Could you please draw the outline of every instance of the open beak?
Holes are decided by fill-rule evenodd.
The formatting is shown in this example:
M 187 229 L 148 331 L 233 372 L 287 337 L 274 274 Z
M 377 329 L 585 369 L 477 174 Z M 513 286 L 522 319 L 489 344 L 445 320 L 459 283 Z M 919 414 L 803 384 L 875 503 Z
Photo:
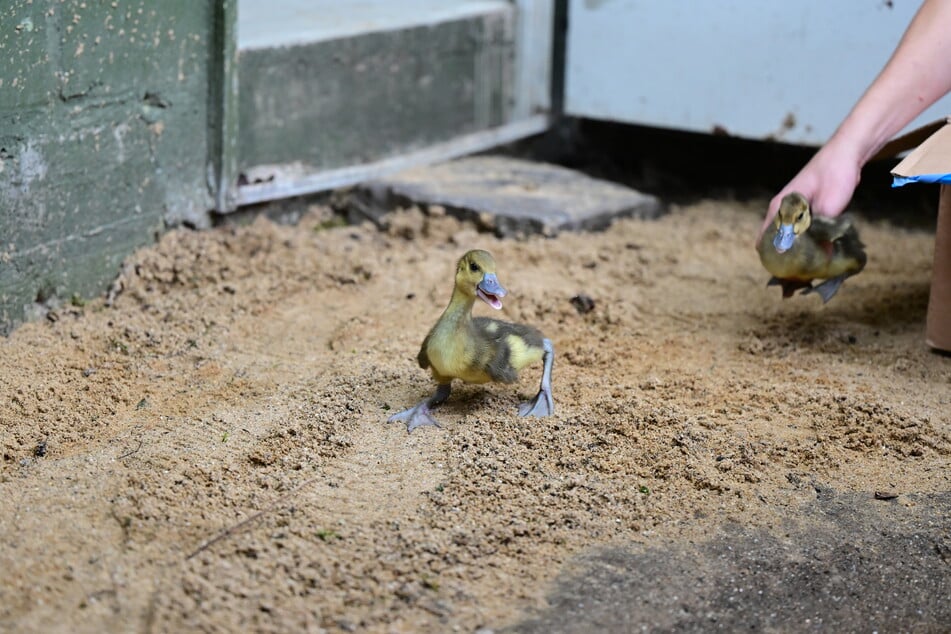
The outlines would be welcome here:
M 782 254 L 787 251 L 792 247 L 796 237 L 792 224 L 781 224 L 773 240 L 773 245 L 778 253 Z
M 485 274 L 476 289 L 477 296 L 487 303 L 493 308 L 497 310 L 502 308 L 501 298 L 505 296 L 507 292 L 499 283 L 495 274 Z

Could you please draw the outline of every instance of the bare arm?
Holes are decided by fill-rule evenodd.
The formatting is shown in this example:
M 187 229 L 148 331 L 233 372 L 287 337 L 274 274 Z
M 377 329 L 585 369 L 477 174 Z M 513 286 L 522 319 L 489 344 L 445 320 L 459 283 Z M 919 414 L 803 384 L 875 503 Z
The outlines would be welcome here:
M 773 219 L 783 195 L 797 190 L 809 199 L 815 212 L 835 217 L 843 211 L 850 200 L 859 181 L 862 166 L 893 136 L 928 107 L 951 90 L 951 0 L 924 0 L 889 61 L 830 139 L 792 180 L 771 200 L 761 233 Z

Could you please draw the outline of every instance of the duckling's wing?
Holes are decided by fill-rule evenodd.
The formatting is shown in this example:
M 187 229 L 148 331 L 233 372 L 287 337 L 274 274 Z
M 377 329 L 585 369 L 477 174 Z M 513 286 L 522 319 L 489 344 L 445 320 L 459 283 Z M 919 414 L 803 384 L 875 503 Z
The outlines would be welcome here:
M 417 356 L 418 363 L 422 369 L 429 369 L 431 365 L 427 352 L 427 348 L 431 334 L 431 333 L 426 336 L 422 344 L 421 348 Z
M 837 249 L 841 252 L 842 256 L 850 259 L 855 262 L 853 274 L 857 273 L 863 269 L 867 261 L 867 256 L 864 250 L 864 245 L 859 238 L 857 232 L 853 227 L 836 243 Z
M 538 330 L 530 326 L 501 321 L 483 317 L 479 317 L 472 320 L 473 338 L 477 344 L 477 362 L 489 375 L 495 381 L 510 383 L 517 380 L 517 372 L 528 364 L 541 359 L 544 354 L 544 338 Z
M 820 222 L 809 227 L 817 227 L 814 235 L 818 241 L 831 244 L 833 254 L 833 259 L 839 262 L 848 262 L 849 275 L 854 275 L 863 269 L 867 261 L 864 245 L 860 239 L 858 233 L 849 215 L 845 214 L 836 218 L 816 217 Z
M 833 218 L 825 216 L 814 216 L 809 228 L 809 232 L 818 242 L 833 242 L 851 234 L 857 240 L 858 236 L 852 222 L 852 218 L 846 214 Z

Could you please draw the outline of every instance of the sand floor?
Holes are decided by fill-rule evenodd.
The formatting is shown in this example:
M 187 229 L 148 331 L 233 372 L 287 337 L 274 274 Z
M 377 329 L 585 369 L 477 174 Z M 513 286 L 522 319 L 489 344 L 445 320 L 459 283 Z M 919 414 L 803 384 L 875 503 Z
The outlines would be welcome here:
M 453 219 L 410 210 L 394 214 L 389 230 L 333 225 L 325 208 L 314 206 L 295 227 L 259 219 L 247 226 L 172 232 L 128 260 L 110 298 L 59 308 L 48 320 L 22 326 L 0 343 L 0 627 L 9 631 L 304 631 L 439 632 L 502 628 L 543 609 L 555 576 L 588 548 L 616 544 L 700 543 L 728 521 L 769 531 L 817 495 L 812 483 L 867 496 L 870 504 L 913 505 L 911 495 L 948 492 L 951 469 L 951 359 L 931 353 L 922 342 L 934 234 L 859 220 L 870 264 L 825 307 L 816 296 L 780 300 L 751 245 L 764 202 L 707 201 L 676 208 L 658 221 L 621 220 L 604 233 L 502 241 Z M 534 324 L 555 342 L 554 417 L 517 418 L 517 403 L 535 392 L 541 368 L 528 368 L 517 385 L 458 386 L 437 414 L 443 425 L 408 433 L 386 417 L 431 393 L 434 383 L 415 361 L 419 344 L 448 301 L 456 258 L 474 246 L 492 251 L 508 291 L 501 317 Z M 593 310 L 582 314 L 570 300 L 581 292 L 593 299 Z

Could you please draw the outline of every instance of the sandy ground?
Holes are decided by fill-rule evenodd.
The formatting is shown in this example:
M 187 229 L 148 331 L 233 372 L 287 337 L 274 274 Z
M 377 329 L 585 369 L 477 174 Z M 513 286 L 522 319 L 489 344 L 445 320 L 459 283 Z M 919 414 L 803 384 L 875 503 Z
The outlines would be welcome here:
M 928 352 L 922 341 L 934 235 L 869 221 L 861 224 L 871 263 L 825 307 L 816 296 L 780 300 L 750 245 L 763 205 L 705 200 L 653 221 L 621 220 L 605 233 L 501 241 L 453 219 L 408 211 L 394 215 L 390 230 L 331 226 L 325 209 L 314 208 L 293 228 L 264 221 L 205 232 L 174 231 L 130 258 L 115 289 L 114 300 L 62 307 L 46 322 L 24 325 L 0 344 L 0 625 L 6 631 L 311 631 L 438 632 L 504 628 L 543 611 L 557 575 L 591 549 L 616 545 L 702 544 L 730 522 L 770 535 L 826 487 L 900 514 L 920 497 L 948 491 L 951 452 L 951 359 Z M 408 433 L 385 418 L 430 393 L 434 385 L 415 362 L 418 345 L 449 299 L 454 261 L 473 246 L 492 251 L 509 292 L 502 317 L 536 324 L 555 342 L 555 417 L 520 420 L 516 404 L 536 391 L 540 368 L 526 371 L 518 385 L 460 386 L 437 412 L 444 426 Z M 570 301 L 580 291 L 594 299 L 594 309 L 582 315 Z

